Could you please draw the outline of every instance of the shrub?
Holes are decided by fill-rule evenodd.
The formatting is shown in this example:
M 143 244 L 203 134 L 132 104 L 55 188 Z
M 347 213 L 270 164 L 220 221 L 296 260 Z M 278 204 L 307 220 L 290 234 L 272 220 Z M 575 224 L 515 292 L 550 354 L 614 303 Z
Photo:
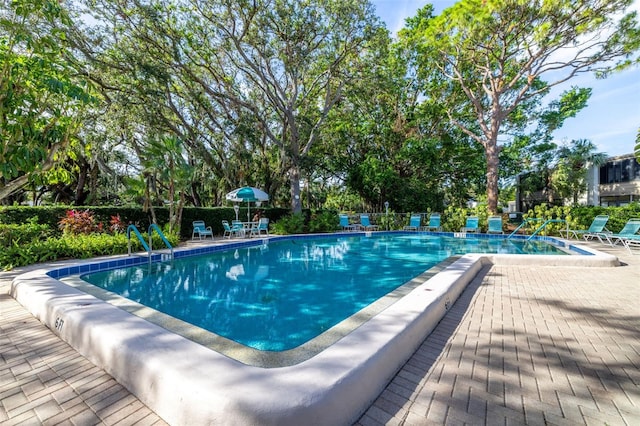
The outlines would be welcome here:
M 291 215 L 285 216 L 273 224 L 273 232 L 276 234 L 297 234 L 304 233 L 304 222 L 305 220 L 303 214 L 295 214 Z
M 336 212 L 330 211 L 326 211 L 316 212 L 312 213 L 309 221 L 308 228 L 309 232 L 314 233 L 318 233 L 335 232 L 340 228 L 339 223 L 339 218 Z
M 113 233 L 123 233 L 125 232 L 127 228 L 127 224 L 122 220 L 119 214 L 114 215 L 116 216 L 111 216 L 109 230 Z
M 46 239 L 55 235 L 55 232 L 45 224 L 38 224 L 31 221 L 29 223 L 21 224 L 0 224 L 0 247 L 9 247 L 15 244 L 26 244 L 34 241 Z
M 93 213 L 88 210 L 83 211 L 69 210 L 64 217 L 60 220 L 58 225 L 64 234 L 90 234 L 96 232 L 101 232 L 103 227 L 102 223 L 96 223 Z

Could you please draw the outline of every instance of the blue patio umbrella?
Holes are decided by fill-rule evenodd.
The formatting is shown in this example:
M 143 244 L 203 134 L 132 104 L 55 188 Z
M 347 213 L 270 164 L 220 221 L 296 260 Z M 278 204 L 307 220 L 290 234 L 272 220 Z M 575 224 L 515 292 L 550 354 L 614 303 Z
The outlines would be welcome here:
M 238 188 L 226 194 L 226 199 L 233 202 L 242 202 L 246 201 L 248 206 L 247 221 L 250 221 L 250 211 L 249 202 L 261 202 L 270 200 L 268 194 L 261 190 L 257 188 L 245 186 L 245 187 Z

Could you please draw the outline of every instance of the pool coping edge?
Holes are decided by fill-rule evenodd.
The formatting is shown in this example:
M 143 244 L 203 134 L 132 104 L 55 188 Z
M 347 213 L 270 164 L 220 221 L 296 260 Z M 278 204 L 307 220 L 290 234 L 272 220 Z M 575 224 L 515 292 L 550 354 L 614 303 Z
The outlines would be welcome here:
M 269 369 L 244 365 L 72 288 L 47 275 L 48 268 L 30 271 L 15 278 L 11 288 L 11 295 L 71 346 L 98 366 L 104 369 L 170 424 L 301 424 L 315 418 L 314 424 L 346 424 L 355 420 L 373 401 L 388 382 L 443 317 L 462 291 L 487 264 L 516 264 L 535 259 L 543 265 L 615 266 L 619 264 L 616 257 L 586 248 L 593 256 L 568 256 L 538 255 L 526 260 L 520 255 L 469 254 L 463 256 L 435 276 L 425 281 L 404 297 L 337 342 L 325 351 L 298 365 Z M 122 323 L 128 324 L 126 331 L 121 328 Z

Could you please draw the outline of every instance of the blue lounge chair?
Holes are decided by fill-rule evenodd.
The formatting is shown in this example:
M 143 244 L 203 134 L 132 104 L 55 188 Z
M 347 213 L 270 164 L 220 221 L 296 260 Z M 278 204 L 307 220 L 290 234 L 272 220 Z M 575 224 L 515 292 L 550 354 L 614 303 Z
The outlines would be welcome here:
M 378 226 L 370 223 L 369 215 L 363 214 L 364 215 L 360 215 L 360 227 L 364 229 L 365 231 L 376 230 L 378 229 Z
M 467 220 L 466 221 L 465 226 L 461 228 L 461 232 L 479 232 L 479 218 L 476 216 L 470 216 L 465 219 Z
M 438 213 L 432 213 L 429 217 L 428 225 L 424 226 L 422 230 L 431 231 L 442 231 L 441 220 L 441 215 Z
M 408 226 L 404 226 L 403 230 L 408 230 L 417 231 L 420 229 L 421 225 L 421 215 L 412 215 L 410 218 L 410 222 Z
M 608 232 L 605 227 L 609 219 L 609 215 L 597 215 L 593 220 L 591 224 L 588 229 L 584 230 L 576 230 L 568 229 L 559 231 L 561 236 L 565 238 L 570 239 L 572 236 L 579 240 L 581 234 L 585 240 L 596 238 L 598 233 L 604 233 Z
M 213 240 L 213 232 L 211 227 L 206 226 L 204 221 L 193 221 L 192 226 L 193 224 L 192 240 L 196 238 L 196 234 L 200 240 L 204 237 L 206 239 L 207 236 L 210 236 Z
M 616 244 L 621 243 L 626 246 L 625 241 L 629 239 L 634 239 L 638 238 L 638 234 L 637 234 L 640 229 L 640 218 L 633 218 L 629 219 L 621 231 L 617 233 L 600 233 L 596 235 L 600 242 L 604 243 L 604 239 L 606 239 L 607 243 L 613 246 L 618 245 Z
M 433 213 L 429 216 L 429 220 L 428 225 L 422 227 L 422 230 L 429 231 L 442 231 L 441 222 L 441 215 L 438 213 Z
M 349 224 L 349 217 L 346 215 L 341 214 L 340 216 L 339 214 L 340 224 L 341 228 L 342 226 L 342 230 L 350 231 L 354 231 L 358 226 L 353 224 Z
M 492 216 L 488 218 L 488 228 L 487 233 L 492 234 L 490 233 L 494 233 L 503 234 L 504 233 L 503 229 L 502 218 L 501 216 Z

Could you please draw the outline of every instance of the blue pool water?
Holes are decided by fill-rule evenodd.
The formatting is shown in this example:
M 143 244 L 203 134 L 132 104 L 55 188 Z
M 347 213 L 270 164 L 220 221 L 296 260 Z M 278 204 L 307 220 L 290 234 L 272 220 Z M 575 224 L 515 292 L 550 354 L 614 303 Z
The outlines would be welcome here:
M 82 275 L 85 281 L 255 349 L 273 351 L 292 349 L 310 340 L 450 256 L 475 252 L 492 253 L 565 254 L 551 245 L 536 241 L 509 240 L 501 238 L 482 239 L 410 234 L 370 236 L 322 237 L 312 239 L 282 240 L 259 246 L 241 248 L 199 256 L 185 257 L 169 262 L 116 269 Z

